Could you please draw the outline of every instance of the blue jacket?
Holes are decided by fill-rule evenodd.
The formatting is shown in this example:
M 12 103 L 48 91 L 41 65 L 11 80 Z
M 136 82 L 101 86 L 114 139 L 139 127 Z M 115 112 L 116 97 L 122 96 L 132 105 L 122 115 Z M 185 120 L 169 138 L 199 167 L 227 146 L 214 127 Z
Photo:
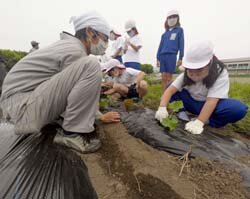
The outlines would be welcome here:
M 182 28 L 180 27 L 176 27 L 171 30 L 166 31 L 163 35 L 162 35 L 160 44 L 158 49 L 157 56 L 157 60 L 159 60 L 160 55 L 168 53 L 172 53 L 177 54 L 179 50 L 179 60 L 183 60 L 182 59 L 184 55 L 184 33 Z

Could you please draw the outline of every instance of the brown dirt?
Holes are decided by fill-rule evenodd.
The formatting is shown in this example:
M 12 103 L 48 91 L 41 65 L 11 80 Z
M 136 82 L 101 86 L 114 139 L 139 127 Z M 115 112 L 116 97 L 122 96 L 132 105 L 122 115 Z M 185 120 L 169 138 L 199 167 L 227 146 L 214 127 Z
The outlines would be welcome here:
M 221 163 L 197 158 L 199 159 L 190 160 L 179 177 L 183 162 L 176 157 L 174 157 L 165 152 L 159 151 L 147 145 L 140 140 L 130 136 L 121 123 L 109 125 L 100 125 L 99 130 L 103 145 L 101 149 L 98 153 L 86 155 L 81 155 L 89 169 L 89 174 L 92 182 L 97 192 L 100 199 L 174 199 L 202 199 L 206 198 L 217 199 L 235 199 L 239 198 L 243 199 L 250 198 L 250 194 L 246 192 L 242 186 L 242 179 L 237 171 L 230 169 Z

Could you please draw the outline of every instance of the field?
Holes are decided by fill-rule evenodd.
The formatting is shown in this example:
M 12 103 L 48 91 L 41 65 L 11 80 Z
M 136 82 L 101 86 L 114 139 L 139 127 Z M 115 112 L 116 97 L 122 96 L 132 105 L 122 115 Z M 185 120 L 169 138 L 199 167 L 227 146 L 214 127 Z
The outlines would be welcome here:
M 88 155 L 80 155 L 88 167 L 91 180 L 98 194 L 99 198 L 104 199 L 182 199 L 222 199 L 246 199 L 250 197 L 249 193 L 245 189 L 242 184 L 242 178 L 237 170 L 230 168 L 219 162 L 200 158 L 189 160 L 187 167 L 185 167 L 180 175 L 183 163 L 180 157 L 176 157 L 162 151 L 157 150 L 128 134 L 128 132 L 121 123 L 117 124 L 102 125 L 99 130 L 102 139 L 103 145 L 102 149 L 97 153 Z M 250 167 L 250 158 L 247 157 L 243 159 L 247 161 Z
M 227 165 L 219 161 L 211 161 L 205 158 L 197 158 L 188 161 L 188 165 L 183 168 L 183 162 L 180 158 L 158 150 L 146 144 L 142 141 L 128 134 L 127 129 L 120 123 L 117 124 L 99 125 L 99 130 L 103 145 L 102 149 L 97 153 L 89 155 L 83 155 L 81 156 L 89 168 L 89 173 L 93 184 L 100 198 L 119 199 L 119 198 L 134 199 L 144 198 L 149 199 L 169 199 L 167 198 L 180 199 L 184 198 L 191 199 L 205 199 L 209 198 L 214 199 L 225 199 L 250 198 L 250 194 L 243 185 L 243 179 L 238 170 Z M 214 133 L 226 136 L 231 136 L 240 140 L 248 144 L 250 143 L 250 112 L 242 121 L 218 130 Z M 250 103 L 250 84 L 248 80 L 237 78 L 237 81 L 233 78 L 230 90 L 230 97 L 239 99 L 249 105 Z M 161 93 L 161 87 L 158 81 L 151 77 L 147 77 L 147 80 L 150 84 L 149 92 L 142 102 L 143 106 L 156 110 L 159 104 Z M 242 159 L 246 165 L 250 166 L 250 156 L 236 158 Z
M 246 199 L 250 198 L 250 187 L 246 187 L 242 176 L 239 169 L 219 160 L 211 160 L 205 157 L 193 158 L 186 156 L 181 157 L 156 149 L 131 135 L 125 127 L 123 123 L 107 124 L 98 123 L 96 127 L 102 142 L 102 147 L 98 152 L 91 154 L 81 154 L 77 153 L 87 165 L 90 179 L 100 199 Z M 241 141 L 250 147 L 250 111 L 247 116 L 241 121 L 235 124 L 227 126 L 221 129 L 210 129 L 208 130 L 223 138 L 231 137 Z M 231 80 L 230 97 L 242 100 L 246 104 L 250 105 L 250 81 L 238 77 Z M 150 108 L 156 110 L 159 105 L 161 94 L 161 87 L 158 80 L 151 76 L 146 78 L 150 85 L 148 93 L 142 101 L 141 106 Z M 244 156 L 236 156 L 235 160 L 242 163 L 248 168 L 250 167 L 250 155 Z M 183 128 L 183 122 L 179 125 Z

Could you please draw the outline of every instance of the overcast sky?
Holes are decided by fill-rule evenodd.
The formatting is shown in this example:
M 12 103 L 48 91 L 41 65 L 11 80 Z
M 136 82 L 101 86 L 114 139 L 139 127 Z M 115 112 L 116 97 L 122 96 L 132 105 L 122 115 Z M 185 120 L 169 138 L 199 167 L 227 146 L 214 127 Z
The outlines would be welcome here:
M 227 58 L 250 57 L 250 0 L 142 0 L 82 0 L 0 0 L 1 4 L 0 21 L 1 21 L 0 38 L 0 49 L 10 49 L 26 51 L 30 50 L 30 40 L 36 40 L 40 42 L 40 47 L 44 47 L 59 39 L 59 33 L 64 30 L 73 33 L 73 25 L 68 23 L 70 16 L 76 16 L 87 10 L 95 10 L 105 17 L 111 26 L 123 32 L 124 30 L 124 22 L 128 19 L 134 19 L 142 38 L 143 44 L 141 55 L 141 62 L 154 64 L 157 51 L 161 35 L 164 31 L 164 24 L 168 10 L 173 9 L 177 9 L 180 13 L 180 19 L 181 25 L 184 29 L 185 39 L 185 50 L 193 41 L 204 39 L 208 39 L 212 41 L 215 47 L 215 52 L 219 58 Z

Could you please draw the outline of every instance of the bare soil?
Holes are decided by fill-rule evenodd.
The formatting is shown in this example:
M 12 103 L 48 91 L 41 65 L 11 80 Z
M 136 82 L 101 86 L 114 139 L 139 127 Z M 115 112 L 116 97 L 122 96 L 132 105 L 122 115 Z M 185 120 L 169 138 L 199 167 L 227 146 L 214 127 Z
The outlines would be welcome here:
M 202 199 L 206 198 L 217 199 L 245 199 L 250 198 L 250 194 L 245 190 L 242 184 L 242 178 L 236 170 L 228 167 L 220 162 L 198 158 L 186 161 L 181 173 L 181 169 L 184 163 L 179 157 L 174 157 L 165 152 L 157 150 L 146 144 L 140 140 L 130 135 L 122 124 L 118 123 L 119 124 L 100 125 L 99 128 L 100 135 L 103 145 L 99 152 L 81 156 L 89 168 L 89 175 L 100 199 L 185 199 Z M 249 157 L 241 157 L 242 161 L 250 161 Z

